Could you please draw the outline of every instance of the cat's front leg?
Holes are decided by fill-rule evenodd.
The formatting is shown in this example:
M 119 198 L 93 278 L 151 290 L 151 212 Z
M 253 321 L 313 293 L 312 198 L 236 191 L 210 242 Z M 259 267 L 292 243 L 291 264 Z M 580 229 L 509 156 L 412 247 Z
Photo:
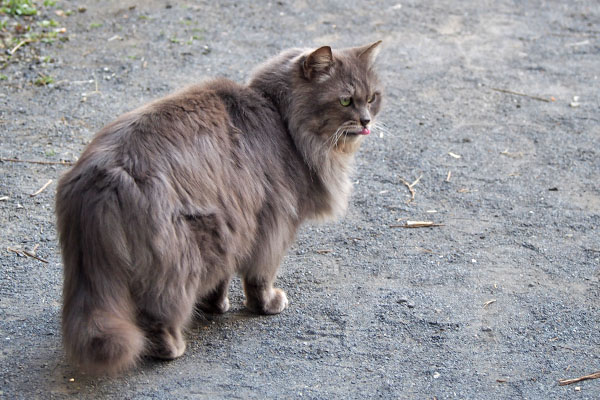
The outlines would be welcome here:
M 244 278 L 244 289 L 246 297 L 245 305 L 250 310 L 256 313 L 263 314 L 277 314 L 283 311 L 288 306 L 288 300 L 284 291 L 273 287 L 271 282 L 260 281 Z
M 284 291 L 273 287 L 277 272 L 287 249 L 293 239 L 298 222 L 290 218 L 288 214 L 275 213 L 264 215 L 264 219 L 259 221 L 260 230 L 257 235 L 257 239 L 252 250 L 251 255 L 238 271 L 242 277 L 246 300 L 245 305 L 250 311 L 260 314 L 277 314 L 283 311 L 288 305 L 288 300 Z M 273 205 L 270 210 L 277 209 Z

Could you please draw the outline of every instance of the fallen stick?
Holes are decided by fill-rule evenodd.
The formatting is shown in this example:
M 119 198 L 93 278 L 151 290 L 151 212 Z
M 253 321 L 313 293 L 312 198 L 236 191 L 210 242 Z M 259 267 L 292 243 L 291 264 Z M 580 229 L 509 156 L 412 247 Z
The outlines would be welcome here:
M 522 93 L 500 88 L 489 88 L 492 90 L 499 92 L 518 96 L 530 98 L 536 100 L 550 103 L 553 100 L 535 96 L 534 96 Z
M 582 381 L 587 380 L 600 378 L 600 371 L 594 373 L 576 378 L 570 379 L 565 379 L 559 380 L 559 385 L 561 386 L 568 385 Z
M 411 197 L 406 203 L 408 204 L 413 201 L 414 201 L 415 195 L 416 191 L 415 193 L 414 187 L 420 180 L 422 177 L 422 175 L 421 175 L 411 184 L 408 183 L 405 179 L 401 178 L 400 179 L 403 184 L 407 187 L 411 195 Z
M 30 160 L 26 160 L 7 158 L 0 158 L 0 161 L 5 162 L 13 162 L 28 163 L 44 165 L 62 165 L 71 166 L 75 164 L 73 162 L 63 161 L 48 161 Z
M 417 246 L 416 245 L 416 249 L 423 252 L 431 254 L 435 253 L 432 250 Z
M 23 254 L 25 254 L 25 255 L 38 260 L 44 263 L 48 263 L 50 262 L 46 260 L 26 250 L 23 250 Z
M 444 226 L 444 224 L 441 224 L 435 223 L 431 221 L 406 221 L 406 225 L 389 225 L 390 228 L 414 228 L 433 227 Z
M 314 251 L 317 253 L 320 254 L 326 254 L 331 252 L 334 250 L 328 249 L 319 249 Z
M 491 304 L 495 303 L 498 300 L 494 299 L 491 299 L 493 300 L 490 300 L 484 303 L 483 308 L 485 308 Z
M 44 191 L 53 181 L 54 180 L 50 179 L 39 189 L 35 192 L 31 194 L 30 193 L 30 197 L 34 197 L 38 195 Z
M 514 153 L 510 153 L 507 148 L 506 150 L 503 151 L 499 153 L 510 158 L 519 158 L 523 157 L 523 153 L 522 152 Z
M 451 172 L 449 169 L 445 182 L 450 182 L 451 176 Z
M 7 248 L 7 250 L 8 250 L 15 253 L 19 255 L 24 255 L 38 260 L 44 263 L 48 263 L 50 262 L 46 260 L 37 256 L 34 254 L 26 250 L 18 250 L 10 248 Z
M 19 43 L 11 50 L 9 51 L 10 55 L 12 55 L 22 46 L 27 43 L 31 42 L 31 39 L 26 39 L 24 40 L 23 40 Z

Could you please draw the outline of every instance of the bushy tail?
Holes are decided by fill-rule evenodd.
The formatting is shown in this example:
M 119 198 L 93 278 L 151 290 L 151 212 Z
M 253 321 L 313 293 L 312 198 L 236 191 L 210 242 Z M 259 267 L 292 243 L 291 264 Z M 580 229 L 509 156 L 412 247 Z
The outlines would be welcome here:
M 130 294 L 131 257 L 127 240 L 125 220 L 117 196 L 117 190 L 102 190 L 118 180 L 101 174 L 90 185 L 73 170 L 63 176 L 59 183 L 56 200 L 57 225 L 63 258 L 64 272 L 62 326 L 64 345 L 68 358 L 86 372 L 94 374 L 115 374 L 133 366 L 143 353 L 145 345 L 144 333 L 136 324 L 136 308 Z
M 113 375 L 132 367 L 137 363 L 145 347 L 145 338 L 141 329 L 135 324 L 130 311 L 128 305 L 113 305 L 109 307 L 99 304 L 92 305 L 84 293 L 78 293 L 69 299 L 65 299 L 63 311 L 63 342 L 68 358 L 85 372 L 96 375 L 103 374 Z

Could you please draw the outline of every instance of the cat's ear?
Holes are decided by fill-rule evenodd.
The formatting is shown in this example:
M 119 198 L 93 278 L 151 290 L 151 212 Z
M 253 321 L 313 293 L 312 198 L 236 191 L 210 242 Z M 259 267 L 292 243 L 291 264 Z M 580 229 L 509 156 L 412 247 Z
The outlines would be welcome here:
M 330 46 L 323 46 L 314 51 L 307 56 L 303 64 L 303 71 L 306 78 L 310 80 L 314 78 L 320 74 L 328 74 L 333 66 L 334 62 L 332 52 Z
M 359 47 L 355 49 L 357 55 L 360 60 L 366 63 L 370 66 L 374 63 L 376 57 L 379 52 L 380 48 L 381 40 L 376 42 L 365 46 Z

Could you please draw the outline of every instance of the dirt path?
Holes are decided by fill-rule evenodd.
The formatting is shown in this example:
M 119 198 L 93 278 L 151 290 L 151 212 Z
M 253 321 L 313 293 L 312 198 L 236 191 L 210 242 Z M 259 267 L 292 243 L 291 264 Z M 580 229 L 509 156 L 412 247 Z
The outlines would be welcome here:
M 600 398 L 600 379 L 559 387 L 558 379 L 578 377 L 600 370 L 600 79 L 600 4 L 595 0 L 578 1 L 484 2 L 439 1 L 433 6 L 416 1 L 283 2 L 169 2 L 78 2 L 86 11 L 80 12 L 70 2 L 60 1 L 46 11 L 69 40 L 24 44 L 2 72 L 0 83 L 0 157 L 50 161 L 75 160 L 94 132 L 119 114 L 187 84 L 216 75 L 244 82 L 253 66 L 287 47 L 329 45 L 340 47 L 384 39 L 379 65 L 386 85 L 386 103 L 381 119 L 387 128 L 369 137 L 358 157 L 355 190 L 347 218 L 335 224 L 304 227 L 285 260 L 278 283 L 287 291 L 291 307 L 277 317 L 257 317 L 244 312 L 239 282 L 233 282 L 230 313 L 201 321 L 189 331 L 186 356 L 172 363 L 149 363 L 117 380 L 93 380 L 79 374 L 64 360 L 59 336 L 61 265 L 54 226 L 53 205 L 57 179 L 67 166 L 0 162 L 0 398 L 64 397 L 99 398 L 476 398 L 497 399 Z M 414 229 L 397 228 L 408 220 L 430 220 L 444 226 Z M 32 84 L 43 75 L 54 81 L 45 87 Z M 6 249 L 34 252 L 48 263 Z M 414 202 L 402 180 L 413 183 Z M 29 196 L 51 180 L 47 189 L 33 197 Z M 55 15 L 72 7 L 72 15 Z

